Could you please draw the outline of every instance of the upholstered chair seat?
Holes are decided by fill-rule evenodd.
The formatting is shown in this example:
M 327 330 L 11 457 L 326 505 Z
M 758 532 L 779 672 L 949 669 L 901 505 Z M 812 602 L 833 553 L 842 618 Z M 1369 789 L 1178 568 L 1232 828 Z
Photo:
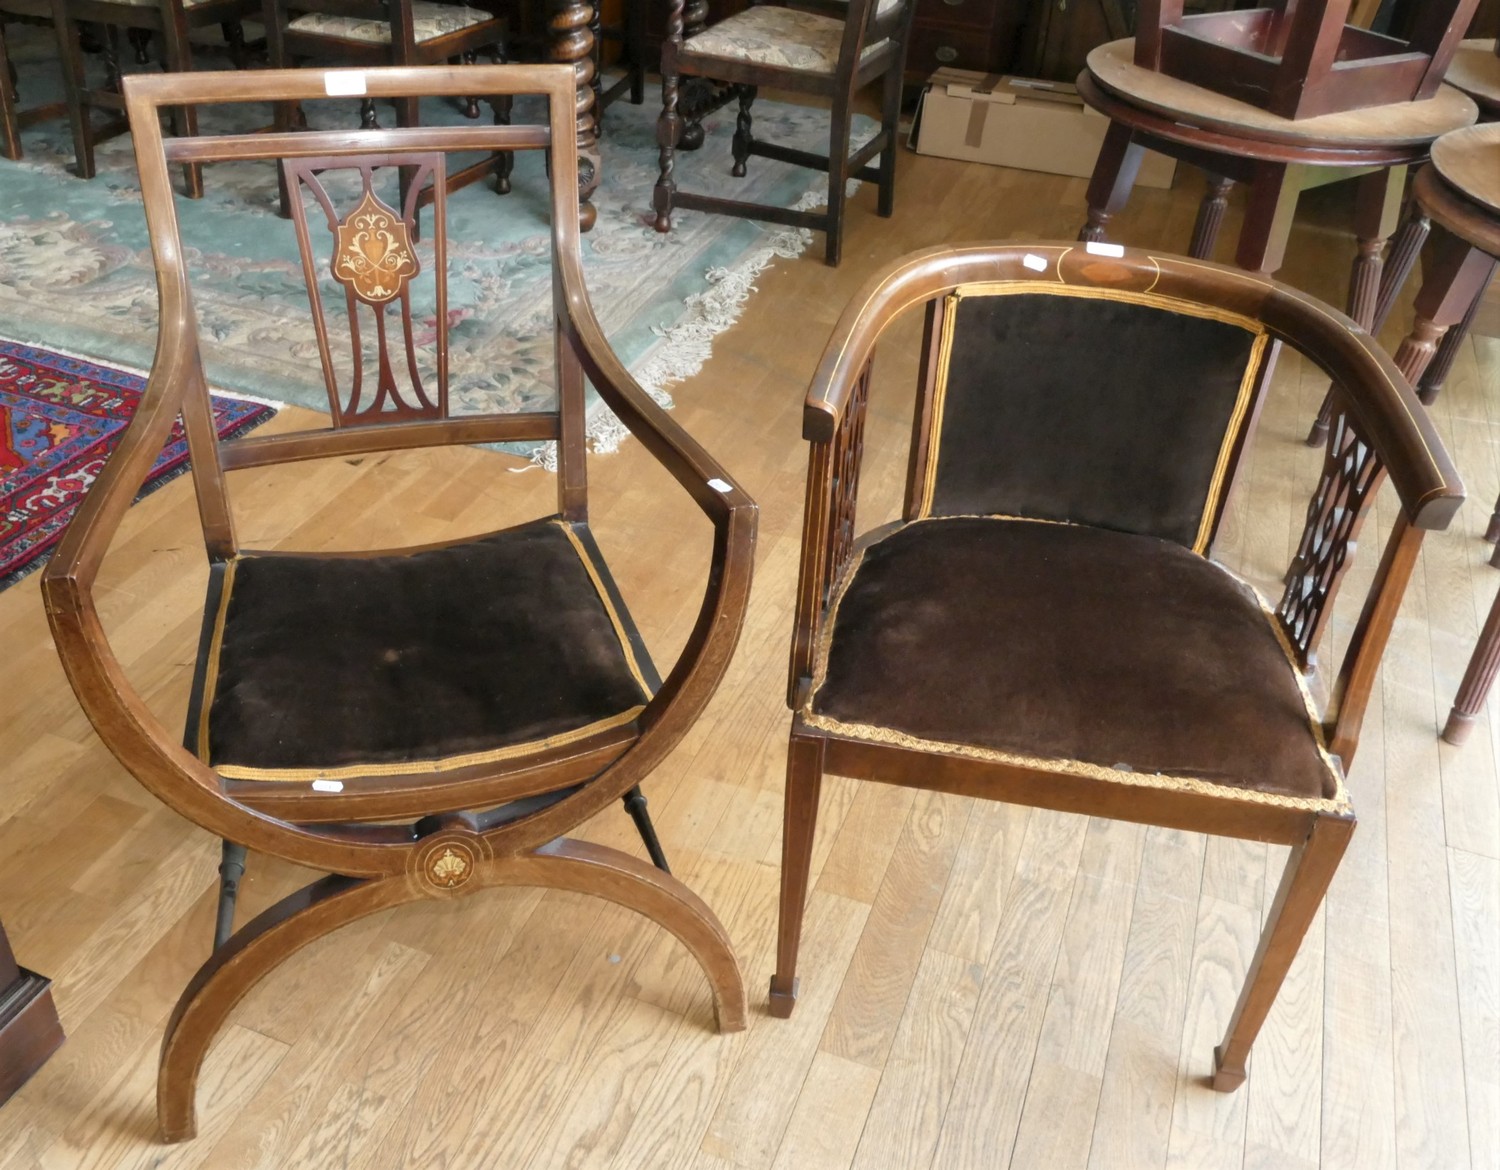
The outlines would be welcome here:
M 391 22 L 326 12 L 308 12 L 294 19 L 286 26 L 288 31 L 376 44 L 390 44 L 392 40 Z M 414 42 L 421 43 L 493 20 L 493 16 L 488 12 L 452 4 L 434 3 L 427 0 L 412 0 L 411 7 Z M 154 2 L 154 0 L 129 0 L 129 2 Z
M 714 58 L 831 75 L 838 65 L 841 43 L 844 36 L 844 21 L 832 17 L 782 7 L 756 6 L 729 17 L 684 42 L 682 52 L 698 59 Z M 878 43 L 862 48 L 861 57 L 866 59 L 881 47 Z
M 960 754 L 1123 784 L 1189 790 L 1236 789 L 1266 800 L 1337 807 L 1342 794 L 1308 698 L 1270 613 L 1251 588 L 1214 562 L 1172 541 L 1078 525 L 980 517 L 918 520 L 867 546 L 847 571 L 803 718 L 809 726 L 850 738 Z
M 649 700 L 658 679 L 619 599 L 612 596 L 588 531 L 551 518 L 435 550 L 371 557 L 246 554 L 230 562 L 212 579 L 203 652 L 206 676 L 196 724 L 197 752 L 228 780 L 303 781 L 405 772 L 442 772 L 555 748 L 633 721 Z

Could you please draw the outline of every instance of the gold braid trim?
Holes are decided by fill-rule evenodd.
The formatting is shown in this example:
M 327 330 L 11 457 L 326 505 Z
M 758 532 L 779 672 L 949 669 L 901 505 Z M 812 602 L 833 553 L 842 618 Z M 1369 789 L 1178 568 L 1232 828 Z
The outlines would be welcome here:
M 1283 652 L 1308 713 L 1309 727 L 1322 760 L 1335 782 L 1333 798 L 1304 798 L 1241 788 L 1201 778 L 1168 776 L 1157 773 L 1130 772 L 1081 760 L 1026 755 L 972 745 L 925 739 L 891 728 L 847 722 L 813 712 L 812 705 L 825 682 L 834 625 L 843 598 L 855 578 L 866 552 L 880 540 L 860 548 L 849 564 L 826 611 L 819 639 L 813 684 L 799 713 L 805 725 L 845 737 L 935 753 L 952 754 L 1001 764 L 1079 776 L 1110 783 L 1169 790 L 1301 810 L 1344 813 L 1351 808 L 1341 766 L 1327 750 L 1316 705 L 1271 607 L 1254 587 L 1220 563 L 1204 558 L 1251 592 Z M 911 523 L 940 523 L 946 520 L 980 518 L 1036 523 L 1059 522 L 995 516 L 991 517 L 937 517 Z
M 1212 306 L 1183 301 L 1155 293 L 1024 282 L 989 282 L 964 286 L 947 295 L 939 343 L 937 369 L 927 440 L 928 447 L 921 502 L 917 519 L 930 519 L 941 451 L 942 431 L 959 302 L 967 296 L 1045 295 L 1121 302 L 1155 308 L 1243 328 L 1254 338 L 1205 496 L 1192 551 L 1205 555 L 1220 505 L 1231 457 L 1258 383 L 1270 337 L 1262 323 L 1244 315 Z
M 225 779 L 270 782 L 302 782 L 413 775 L 434 775 L 483 764 L 499 762 L 572 744 L 632 722 L 645 710 L 645 705 L 636 705 L 621 712 L 566 732 L 495 749 L 447 757 L 380 764 L 372 763 L 326 768 L 292 768 L 272 769 L 230 764 L 213 765 L 215 771 Z M 567 522 L 557 519 L 551 521 L 564 532 L 588 575 L 616 635 L 628 667 L 647 699 L 652 697 L 652 688 L 647 684 L 622 621 L 587 550 Z M 238 557 L 228 563 L 210 648 L 203 701 L 201 705 L 197 740 L 199 757 L 206 763 L 209 759 L 209 712 L 218 675 L 221 642 Z
M 214 626 L 210 641 L 205 669 L 204 687 L 198 710 L 197 755 L 206 764 L 209 759 L 209 717 L 216 690 L 219 671 L 222 638 L 236 571 L 241 556 L 237 554 L 226 563 Z
M 412 775 L 434 775 L 476 765 L 507 760 L 578 742 L 600 732 L 626 725 L 639 716 L 645 705 L 637 705 L 620 713 L 570 731 L 501 748 L 435 759 L 406 761 L 383 764 L 360 764 L 328 768 L 265 769 L 238 765 L 214 765 L 214 770 L 227 779 L 281 782 L 304 782 L 322 779 L 350 779 Z

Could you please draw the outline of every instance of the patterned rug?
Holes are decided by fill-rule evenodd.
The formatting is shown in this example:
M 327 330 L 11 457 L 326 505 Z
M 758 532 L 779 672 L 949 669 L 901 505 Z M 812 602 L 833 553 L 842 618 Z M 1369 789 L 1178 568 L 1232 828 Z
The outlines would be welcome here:
M 0 589 L 39 567 L 61 536 L 85 492 L 120 439 L 139 402 L 145 383 L 140 375 L 42 349 L 0 340 Z M 232 437 L 256 427 L 274 415 L 275 409 L 262 403 L 213 396 L 215 423 L 221 437 Z M 140 492 L 142 497 L 188 468 L 187 449 L 179 421 Z
M 0 316 L 10 337 L 147 368 L 157 332 L 155 283 L 128 135 L 98 150 L 98 177 L 86 182 L 70 176 L 71 144 L 64 120 L 24 132 L 25 161 L 0 165 Z M 646 386 L 667 403 L 664 387 L 698 371 L 714 335 L 734 322 L 754 287 L 755 275 L 774 259 L 800 255 L 812 234 L 696 212 L 679 212 L 669 235 L 651 227 L 650 202 L 658 165 L 653 129 L 658 108 L 653 94 L 642 107 L 618 102 L 605 116 L 597 226 L 583 238 L 590 297 L 613 347 Z M 211 383 L 217 387 L 321 410 L 328 408 L 292 225 L 275 215 L 276 175 L 270 163 L 236 162 L 207 167 L 203 200 L 177 199 Z M 455 401 L 468 410 L 545 408 L 553 397 L 546 180 L 539 151 L 518 156 L 511 193 L 502 197 L 480 183 L 451 196 L 449 317 Z M 827 180 L 807 170 L 756 158 L 744 180 L 730 177 L 732 111 L 707 119 L 708 142 L 698 153 L 679 156 L 678 179 L 685 188 L 786 206 L 807 202 Z M 756 103 L 756 131 L 768 140 L 806 149 L 826 148 L 827 112 L 771 102 Z M 40 31 L 11 26 L 23 94 L 28 104 L 56 82 L 56 57 Z M 269 122 L 269 106 L 200 110 L 200 133 L 253 129 Z M 313 103 L 307 111 L 313 126 L 347 126 L 356 115 L 350 108 Z M 462 115 L 447 103 L 423 103 L 423 124 L 461 123 Z M 591 417 L 591 434 L 606 447 L 618 436 L 618 423 Z M 515 122 L 541 121 L 541 109 L 518 103 Z M 875 131 L 868 118 L 855 129 L 857 139 Z

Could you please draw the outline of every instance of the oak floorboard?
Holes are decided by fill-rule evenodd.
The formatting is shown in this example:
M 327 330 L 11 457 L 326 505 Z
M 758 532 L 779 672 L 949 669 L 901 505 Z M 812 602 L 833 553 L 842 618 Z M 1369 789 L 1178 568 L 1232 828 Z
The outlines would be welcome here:
M 0 912 L 20 961 L 51 976 L 69 1041 L 0 1112 L 2 1170 L 160 1166 L 241 1170 L 411 1167 L 815 1170 L 910 1163 L 936 1170 L 1088 1164 L 1093 1170 L 1500 1167 L 1496 938 L 1500 936 L 1500 699 L 1489 704 L 1461 750 L 1435 742 L 1473 636 L 1500 586 L 1480 536 L 1500 482 L 1500 339 L 1471 337 L 1432 413 L 1471 491 L 1451 531 L 1429 536 L 1348 780 L 1360 827 L 1237 1093 L 1218 1095 L 1201 1086 L 1260 928 L 1281 850 L 961 801 L 935 836 L 914 794 L 827 776 L 816 834 L 800 1003 L 790 1021 L 768 1016 L 787 732 L 786 670 L 804 488 L 803 395 L 838 313 L 881 263 L 917 248 L 964 239 L 1073 239 L 1083 216 L 1085 182 L 900 153 L 896 215 L 879 220 L 868 184 L 851 201 L 842 267 L 828 270 L 813 250 L 763 271 L 741 322 L 719 337 L 701 374 L 672 387 L 676 420 L 725 463 L 761 506 L 755 582 L 741 642 L 717 697 L 643 787 L 672 865 L 724 920 L 746 974 L 749 1031 L 715 1036 L 702 972 L 659 927 L 587 898 L 519 889 L 402 908 L 353 925 L 297 956 L 242 1002 L 207 1062 L 197 1141 L 161 1147 L 151 1127 L 153 1058 L 169 1011 L 209 947 L 218 845 L 137 786 L 96 738 L 57 663 L 34 575 L 0 593 Z M 231 474 L 239 534 L 251 547 L 397 545 L 491 530 L 553 511 L 555 478 L 512 455 L 417 451 Z M 96 591 L 123 666 L 172 736 L 180 729 L 205 573 L 190 483 L 182 479 L 130 508 Z M 591 460 L 592 528 L 654 656 L 668 666 L 696 620 L 711 539 L 701 513 L 637 442 Z M 1217 537 L 1217 556 L 1275 601 L 1323 455 L 1301 444 L 1326 382 L 1316 370 L 1284 357 Z M 920 317 L 912 313 L 883 340 L 872 378 L 858 527 L 890 520 L 901 508 Z M 1292 284 L 1340 304 L 1352 254 L 1348 183 L 1307 193 L 1282 275 Z M 1109 228 L 1118 241 L 1174 250 L 1188 241 L 1203 181 L 1184 167 L 1173 190 L 1139 190 Z M 1325 690 L 1395 512 L 1387 487 L 1361 537 L 1312 684 Z M 312 878 L 296 866 L 254 855 L 241 894 L 241 922 Z M 576 834 L 642 855 L 632 825 L 616 805 Z M 1391 346 L 1410 328 L 1413 280 L 1381 336 Z M 322 424 L 323 415 L 288 408 L 261 433 Z M 1243 202 L 1235 192 L 1219 248 L 1228 259 Z

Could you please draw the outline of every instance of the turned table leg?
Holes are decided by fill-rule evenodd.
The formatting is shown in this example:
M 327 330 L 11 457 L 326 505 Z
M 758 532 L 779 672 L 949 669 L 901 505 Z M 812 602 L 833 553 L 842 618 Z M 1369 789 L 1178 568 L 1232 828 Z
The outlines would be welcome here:
M 1387 308 L 1395 295 L 1382 280 L 1384 245 L 1395 230 L 1405 189 L 1407 170 L 1406 166 L 1396 166 L 1372 172 L 1360 178 L 1356 204 L 1355 227 L 1357 251 L 1351 270 L 1347 309 L 1349 316 L 1368 332 L 1374 333 L 1383 303 Z M 1332 402 L 1330 394 L 1324 400 L 1306 440 L 1308 447 L 1320 447 L 1325 443 L 1332 412 Z M 1406 248 L 1410 242 L 1403 239 L 1400 244 Z M 1411 260 L 1402 260 L 1409 267 Z
M 1235 183 L 1232 179 L 1206 172 L 1207 188 L 1200 206 L 1188 255 L 1197 259 L 1211 259 L 1227 209 L 1229 193 Z
M 1412 384 L 1422 384 L 1448 329 L 1462 322 L 1492 277 L 1497 260 L 1441 228 L 1434 235 L 1431 267 L 1415 302 L 1416 316 L 1414 327 L 1395 354 L 1395 362 Z M 1475 648 L 1441 737 L 1455 746 L 1465 740 L 1486 699 L 1500 663 L 1500 597 L 1496 598 Z
M 1085 242 L 1104 242 L 1107 222 L 1124 207 L 1132 189 L 1145 152 L 1143 147 L 1135 141 L 1131 128 L 1119 122 L 1112 122 L 1100 150 L 1087 192 L 1088 219 L 1078 238 Z

